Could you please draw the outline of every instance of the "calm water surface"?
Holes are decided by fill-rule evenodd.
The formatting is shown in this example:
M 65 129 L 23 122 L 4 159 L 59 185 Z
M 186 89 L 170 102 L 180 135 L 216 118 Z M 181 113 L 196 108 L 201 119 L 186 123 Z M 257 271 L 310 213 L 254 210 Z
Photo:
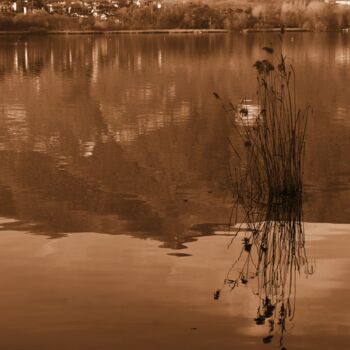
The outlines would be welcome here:
M 267 330 L 255 325 L 257 298 L 250 286 L 224 292 L 219 300 L 213 300 L 213 293 L 222 283 L 238 251 L 234 246 L 227 250 L 230 237 L 223 235 L 232 208 L 227 167 L 230 154 L 231 123 L 211 93 L 216 90 L 227 102 L 254 97 L 255 79 L 252 64 L 262 55 L 261 48 L 267 45 L 282 48 L 297 70 L 298 97 L 301 103 L 313 106 L 315 114 L 309 119 L 306 154 L 304 214 L 308 256 L 317 270 L 308 279 L 302 274 L 298 280 L 295 317 L 287 324 L 284 345 L 289 349 L 346 349 L 350 341 L 349 260 L 350 228 L 350 35 L 337 33 L 286 35 L 282 44 L 277 35 L 226 35 L 54 36 L 1 36 L 0 41 L 0 271 L 2 282 L 0 293 L 0 345 L 5 349 L 185 349 L 240 349 L 279 348 L 278 336 L 269 345 L 262 342 Z

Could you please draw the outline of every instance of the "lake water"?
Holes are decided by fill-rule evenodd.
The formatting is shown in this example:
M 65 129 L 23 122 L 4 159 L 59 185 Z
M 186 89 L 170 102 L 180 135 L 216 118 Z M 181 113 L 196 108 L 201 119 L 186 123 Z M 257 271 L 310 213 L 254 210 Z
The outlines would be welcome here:
M 132 349 L 261 349 L 285 347 L 289 349 L 347 349 L 350 343 L 349 258 L 350 230 L 350 35 L 341 33 L 285 34 L 282 42 L 278 34 L 144 35 L 0 36 L 0 273 L 2 284 L 0 291 L 0 344 L 5 350 L 50 349 L 99 350 Z M 253 63 L 262 56 L 262 46 L 282 47 L 297 73 L 298 97 L 301 105 L 311 104 L 314 111 L 308 123 L 304 181 L 304 213 L 307 254 L 316 272 L 307 278 L 302 272 L 297 279 L 294 318 L 288 321 L 282 345 L 277 334 L 270 344 L 262 343 L 267 331 L 254 323 L 259 302 L 251 286 L 241 286 L 230 292 L 224 288 L 220 300 L 214 300 L 213 293 L 222 287 L 226 274 L 240 250 L 233 245 L 227 248 L 231 239 L 225 233 L 232 207 L 228 166 L 231 151 L 228 138 L 232 136 L 232 123 L 212 93 L 217 91 L 224 100 L 236 103 L 254 97 L 256 85 Z

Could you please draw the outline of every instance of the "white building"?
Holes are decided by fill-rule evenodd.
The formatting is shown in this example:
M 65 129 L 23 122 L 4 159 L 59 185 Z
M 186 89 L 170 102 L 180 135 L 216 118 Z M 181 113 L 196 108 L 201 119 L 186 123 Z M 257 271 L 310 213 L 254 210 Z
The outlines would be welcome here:
M 350 0 L 337 0 L 334 2 L 338 5 L 345 5 L 350 6 Z
M 325 3 L 337 5 L 348 6 L 350 6 L 350 0 L 324 0 L 325 2 Z

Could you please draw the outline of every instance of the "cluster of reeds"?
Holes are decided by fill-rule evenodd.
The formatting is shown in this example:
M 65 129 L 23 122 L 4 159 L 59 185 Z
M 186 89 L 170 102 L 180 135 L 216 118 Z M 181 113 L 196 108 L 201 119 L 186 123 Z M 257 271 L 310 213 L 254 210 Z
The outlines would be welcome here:
M 276 67 L 272 61 L 266 59 L 256 62 L 254 66 L 257 71 L 257 79 L 258 85 L 257 94 L 258 110 L 255 116 L 249 115 L 249 110 L 241 103 L 239 110 L 233 109 L 236 116 L 240 121 L 239 125 L 236 129 L 246 148 L 245 158 L 240 157 L 240 161 L 245 163 L 237 168 L 235 193 L 240 194 L 244 191 L 252 194 L 249 199 L 275 203 L 287 198 L 300 196 L 302 192 L 302 164 L 304 154 L 306 125 L 310 109 L 305 107 L 304 111 L 297 106 L 296 95 L 295 74 L 292 65 L 287 65 L 285 56 L 281 55 Z M 273 50 L 269 48 L 264 48 L 268 53 L 273 54 Z
M 259 325 L 269 324 L 268 335 L 262 339 L 266 343 L 271 342 L 275 333 L 279 328 L 281 349 L 285 349 L 283 339 L 286 328 L 286 321 L 294 317 L 296 282 L 296 276 L 303 270 L 307 275 L 314 272 L 308 263 L 305 247 L 305 238 L 302 217 L 302 183 L 305 137 L 309 108 L 301 109 L 297 106 L 296 95 L 295 73 L 293 67 L 286 62 L 286 57 L 281 54 L 276 65 L 273 60 L 274 50 L 268 47 L 263 48 L 270 59 L 258 60 L 254 65 L 257 72 L 257 104 L 253 105 L 245 100 L 237 106 L 230 104 L 229 109 L 224 105 L 225 109 L 232 116 L 235 133 L 234 137 L 240 142 L 230 141 L 233 151 L 234 171 L 230 170 L 233 194 L 236 201 L 236 217 L 230 219 L 230 228 L 234 227 L 235 232 L 231 244 L 239 237 L 241 238 L 241 249 L 225 280 L 225 285 L 233 289 L 240 285 L 246 285 L 253 279 L 260 302 L 255 322 Z M 220 292 L 213 296 L 218 299 Z M 221 99 L 218 95 L 214 93 L 215 97 Z
M 300 109 L 297 104 L 296 97 L 296 88 L 295 73 L 292 65 L 286 62 L 286 57 L 281 54 L 277 64 L 273 63 L 274 51 L 271 47 L 263 48 L 272 59 L 265 59 L 257 61 L 254 65 L 257 72 L 257 104 L 255 109 L 247 104 L 247 100 L 243 100 L 239 105 L 230 104 L 229 108 L 223 104 L 226 112 L 229 112 L 232 117 L 234 127 L 236 132 L 234 136 L 240 143 L 235 140 L 232 143 L 234 168 L 230 168 L 233 195 L 240 199 L 249 199 L 252 203 L 256 201 L 267 203 L 278 203 L 287 199 L 299 197 L 302 193 L 303 160 L 305 147 L 305 137 L 307 122 L 310 112 L 310 108 Z M 215 92 L 214 97 L 221 99 Z

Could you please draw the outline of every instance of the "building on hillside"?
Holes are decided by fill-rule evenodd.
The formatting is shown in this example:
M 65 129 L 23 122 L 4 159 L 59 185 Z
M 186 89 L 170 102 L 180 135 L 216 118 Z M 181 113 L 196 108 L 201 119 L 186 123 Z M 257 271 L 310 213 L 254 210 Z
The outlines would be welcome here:
M 350 6 L 350 0 L 337 0 L 334 2 L 338 5 L 345 5 Z
M 41 1 L 27 0 L 15 0 L 10 2 L 5 2 L 10 4 L 10 11 L 12 12 L 21 13 L 25 14 L 37 11 L 38 10 L 43 9 L 43 2 Z
M 350 0 L 324 0 L 326 4 L 327 3 L 332 5 L 349 6 L 350 6 Z
M 18 13 L 22 13 L 27 14 L 28 12 L 28 0 L 15 0 L 12 4 L 12 8 L 14 12 Z
M 0 1 L 0 13 L 8 13 L 13 12 L 12 3 L 9 1 Z

